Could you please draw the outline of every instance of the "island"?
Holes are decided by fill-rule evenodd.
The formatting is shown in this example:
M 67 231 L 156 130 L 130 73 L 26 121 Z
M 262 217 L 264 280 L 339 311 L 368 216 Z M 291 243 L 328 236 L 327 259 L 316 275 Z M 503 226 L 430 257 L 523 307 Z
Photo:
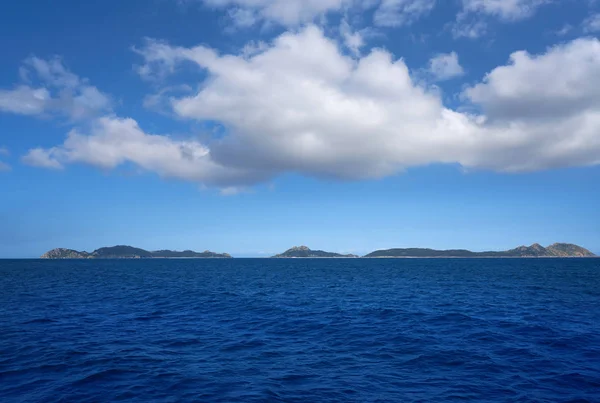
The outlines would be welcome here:
M 536 243 L 530 246 L 522 246 L 512 249 L 504 251 L 496 251 L 474 252 L 462 249 L 450 250 L 440 250 L 421 248 L 400 248 L 384 250 L 377 250 L 363 257 L 368 258 L 533 258 L 556 257 L 596 257 L 593 253 L 588 250 L 577 245 L 564 243 L 556 243 L 546 247 Z
M 226 253 L 221 254 L 209 251 L 199 252 L 188 250 L 182 252 L 169 250 L 149 251 L 142 249 L 124 245 L 116 245 L 118 246 L 100 248 L 90 253 L 83 251 L 78 251 L 70 249 L 59 248 L 48 251 L 41 256 L 41 259 L 129 259 L 152 258 L 232 258 L 232 256 Z
M 273 256 L 273 258 L 357 258 L 360 256 L 349 254 L 345 255 L 331 252 L 327 252 L 320 250 L 312 250 L 305 246 L 296 246 L 289 249 L 283 253 Z

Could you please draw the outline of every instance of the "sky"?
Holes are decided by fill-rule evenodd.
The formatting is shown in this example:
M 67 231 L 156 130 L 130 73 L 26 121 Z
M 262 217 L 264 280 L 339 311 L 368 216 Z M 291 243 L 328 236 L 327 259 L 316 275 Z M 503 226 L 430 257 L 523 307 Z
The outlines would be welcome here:
M 600 253 L 600 0 L 106 0 L 101 2 L 20 0 L 0 4 L 0 258 L 33 258 L 56 246 L 88 251 L 122 243 L 147 249 L 208 250 L 250 257 L 270 256 L 296 245 L 344 253 L 365 254 L 377 249 L 399 247 L 464 248 L 478 251 L 507 249 L 523 244 L 573 242 Z

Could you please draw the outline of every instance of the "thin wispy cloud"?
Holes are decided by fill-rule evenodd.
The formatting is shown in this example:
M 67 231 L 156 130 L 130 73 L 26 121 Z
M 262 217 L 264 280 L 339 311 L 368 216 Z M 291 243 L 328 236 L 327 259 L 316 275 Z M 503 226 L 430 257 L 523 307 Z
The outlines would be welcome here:
M 7 163 L 2 161 L 2 157 L 6 157 L 9 156 L 9 150 L 3 147 L 0 147 L 0 172 L 7 172 L 11 170 L 11 166 Z
M 590 16 L 584 20 L 583 25 L 583 29 L 585 33 L 595 33 L 600 32 L 600 13 L 598 13 Z
M 63 64 L 60 58 L 54 58 L 46 60 L 33 56 L 25 60 L 20 70 L 21 82 L 12 89 L 0 89 L 0 111 L 39 117 L 51 115 L 59 115 L 74 121 L 85 119 L 111 110 L 112 104 L 110 97 L 100 91 L 96 87 L 89 84 L 87 80 L 79 77 L 68 70 Z

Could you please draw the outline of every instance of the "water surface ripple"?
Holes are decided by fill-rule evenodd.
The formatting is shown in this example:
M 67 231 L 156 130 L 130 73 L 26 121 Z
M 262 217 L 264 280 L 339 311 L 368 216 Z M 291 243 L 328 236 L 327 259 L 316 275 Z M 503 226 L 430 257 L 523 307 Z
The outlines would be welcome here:
M 600 259 L 439 259 L 435 260 L 351 259 L 237 259 L 227 260 L 0 261 L 0 402 L 196 401 L 251 402 L 435 402 L 456 401 L 520 402 L 600 402 Z

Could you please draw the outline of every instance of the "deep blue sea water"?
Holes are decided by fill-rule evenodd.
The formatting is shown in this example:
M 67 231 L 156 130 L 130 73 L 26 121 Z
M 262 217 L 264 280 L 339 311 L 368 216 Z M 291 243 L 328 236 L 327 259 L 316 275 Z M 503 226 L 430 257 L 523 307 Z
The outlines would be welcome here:
M 171 402 L 441 402 L 450 401 L 525 402 L 600 402 L 600 259 L 441 259 L 437 260 L 297 259 L 236 259 L 232 260 L 132 260 L 74 261 L 0 260 L 0 402 L 102 402 L 106 401 Z

